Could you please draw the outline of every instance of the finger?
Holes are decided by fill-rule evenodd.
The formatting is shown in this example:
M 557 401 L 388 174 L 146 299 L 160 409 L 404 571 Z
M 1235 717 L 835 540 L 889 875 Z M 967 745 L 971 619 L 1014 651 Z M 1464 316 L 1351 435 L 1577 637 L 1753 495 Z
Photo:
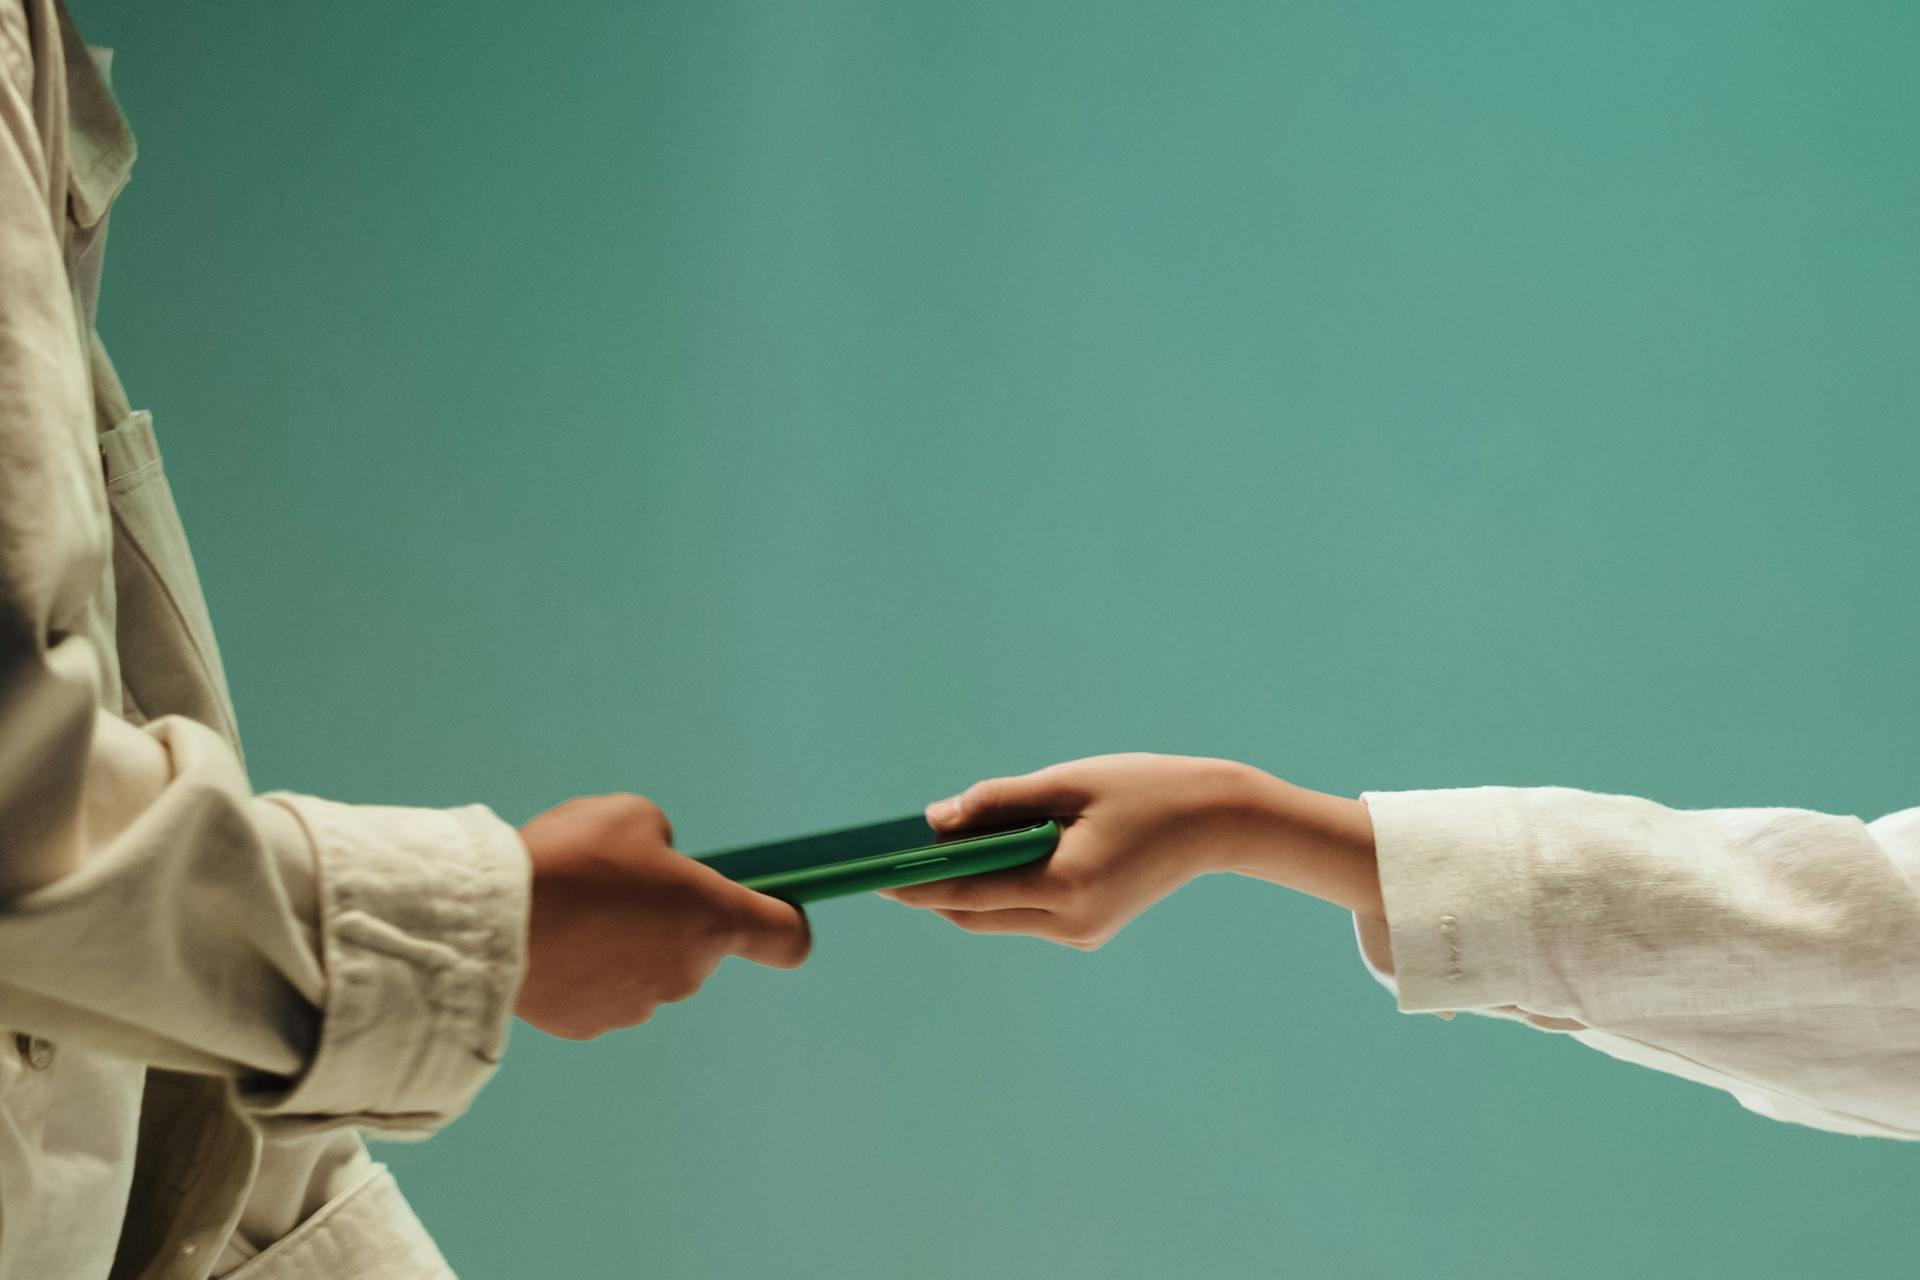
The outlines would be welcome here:
M 1022 935 L 1056 939 L 1061 929 L 1061 921 L 1052 913 L 1043 909 L 1022 908 L 990 911 L 970 911 L 938 909 L 935 913 L 962 929 L 972 933 Z
M 1535 1026 L 1549 1031 L 1564 1032 L 1573 1032 L 1587 1030 L 1586 1025 L 1575 1020 L 1547 1015 L 1543 1015 L 1522 1011 L 1522 1016 Z
M 886 896 L 910 906 L 935 909 L 994 910 L 1037 906 L 1051 895 L 1055 887 L 1048 877 L 1049 860 L 1044 860 L 1005 870 L 958 877 L 882 891 Z
M 739 939 L 733 949 L 734 953 L 756 963 L 783 969 L 796 968 L 806 960 L 811 948 L 810 926 L 806 916 L 798 907 L 776 898 L 742 889 L 739 905 Z
M 1048 767 L 1022 775 L 992 778 L 978 781 L 959 794 L 927 806 L 925 816 L 930 825 L 940 831 L 954 831 L 1022 818 L 1075 817 L 1088 801 L 1087 789 L 1070 762 Z

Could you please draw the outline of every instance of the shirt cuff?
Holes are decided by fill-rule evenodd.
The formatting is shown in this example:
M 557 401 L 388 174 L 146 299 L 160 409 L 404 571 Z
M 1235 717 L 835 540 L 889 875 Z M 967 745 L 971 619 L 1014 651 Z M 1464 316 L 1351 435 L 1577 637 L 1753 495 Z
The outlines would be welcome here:
M 1390 935 L 1386 923 L 1355 913 L 1354 918 L 1356 939 L 1363 963 L 1375 980 L 1397 997 L 1398 989 L 1390 947 Z
M 531 870 L 519 833 L 482 805 L 442 810 L 348 805 L 303 795 L 272 793 L 260 799 L 282 807 L 298 820 L 315 850 L 319 901 L 319 943 L 326 981 L 317 1042 L 304 1074 L 278 1093 L 242 1083 L 241 1101 L 263 1126 L 290 1131 L 354 1124 L 392 1137 L 425 1136 L 462 1112 L 494 1070 L 504 1051 L 514 1000 L 524 973 Z
M 1538 971 L 1525 868 L 1524 826 L 1511 809 L 1511 787 L 1472 788 L 1361 793 L 1371 816 L 1391 960 L 1387 960 L 1376 925 L 1358 926 L 1362 955 L 1375 975 L 1396 992 L 1400 1009 L 1410 1013 L 1512 1005 L 1539 1010 L 1534 977 Z

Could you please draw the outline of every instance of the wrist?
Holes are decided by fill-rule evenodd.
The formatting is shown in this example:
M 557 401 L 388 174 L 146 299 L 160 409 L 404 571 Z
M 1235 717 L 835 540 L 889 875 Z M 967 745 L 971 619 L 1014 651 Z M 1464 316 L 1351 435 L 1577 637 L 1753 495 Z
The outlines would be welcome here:
M 1240 805 L 1249 816 L 1251 836 L 1227 870 L 1294 889 L 1328 901 L 1368 918 L 1384 921 L 1371 818 L 1363 800 L 1314 791 L 1249 767 L 1252 776 L 1242 779 Z

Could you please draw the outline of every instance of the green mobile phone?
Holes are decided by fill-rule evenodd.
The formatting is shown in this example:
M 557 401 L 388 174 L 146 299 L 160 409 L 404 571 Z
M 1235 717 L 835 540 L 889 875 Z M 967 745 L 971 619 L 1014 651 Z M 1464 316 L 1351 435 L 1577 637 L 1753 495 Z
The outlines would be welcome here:
M 1036 861 L 1051 853 L 1059 840 L 1059 827 L 1052 821 L 998 830 L 939 837 L 922 817 L 911 817 L 702 855 L 699 860 L 749 888 L 796 904 L 1002 869 Z

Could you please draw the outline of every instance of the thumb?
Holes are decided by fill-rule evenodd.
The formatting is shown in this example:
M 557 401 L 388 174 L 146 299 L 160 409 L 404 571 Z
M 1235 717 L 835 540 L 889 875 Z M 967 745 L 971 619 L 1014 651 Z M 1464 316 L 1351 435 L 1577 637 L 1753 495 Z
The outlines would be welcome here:
M 783 969 L 796 968 L 806 960 L 811 948 L 810 926 L 806 916 L 798 907 L 776 898 L 740 887 L 736 905 L 739 936 L 732 952 L 755 963 Z
M 1086 787 L 1075 780 L 1067 766 L 1056 765 L 1022 775 L 987 779 L 975 783 L 956 796 L 928 805 L 925 818 L 936 831 L 949 832 L 1019 821 L 1076 817 L 1090 799 Z

